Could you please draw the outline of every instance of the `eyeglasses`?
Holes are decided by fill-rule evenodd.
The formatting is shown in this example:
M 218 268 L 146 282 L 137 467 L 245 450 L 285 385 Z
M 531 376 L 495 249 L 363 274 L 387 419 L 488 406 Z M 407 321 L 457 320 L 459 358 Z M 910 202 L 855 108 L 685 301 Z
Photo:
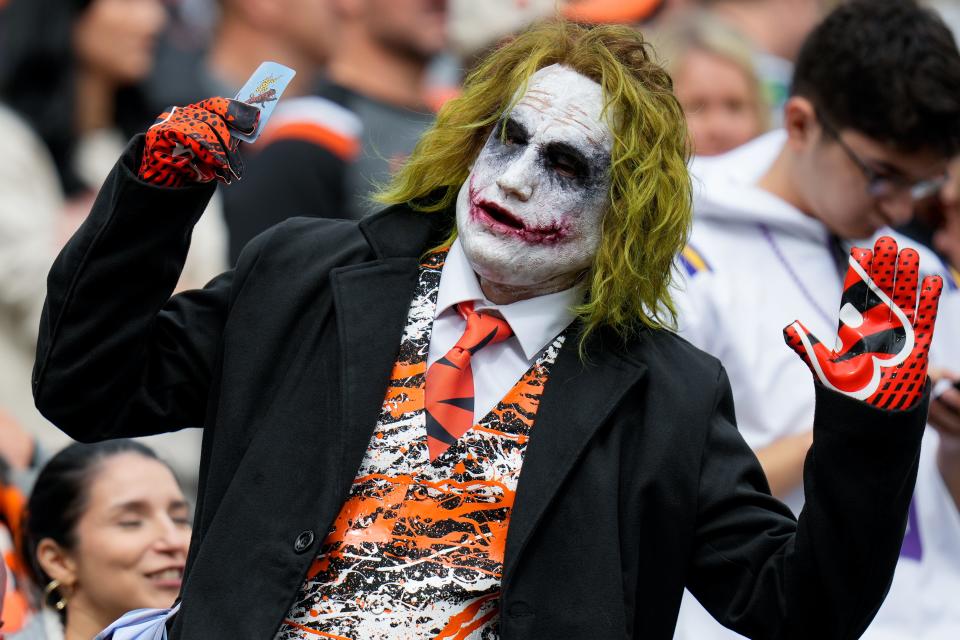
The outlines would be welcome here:
M 879 199 L 890 198 L 908 191 L 914 201 L 922 200 L 939 192 L 946 182 L 948 176 L 944 175 L 929 179 L 913 181 L 903 177 L 881 175 L 873 169 L 856 153 L 844 141 L 837 130 L 818 115 L 818 119 L 825 132 L 830 136 L 835 139 L 848 156 L 859 168 L 867 180 L 867 193 L 872 197 Z

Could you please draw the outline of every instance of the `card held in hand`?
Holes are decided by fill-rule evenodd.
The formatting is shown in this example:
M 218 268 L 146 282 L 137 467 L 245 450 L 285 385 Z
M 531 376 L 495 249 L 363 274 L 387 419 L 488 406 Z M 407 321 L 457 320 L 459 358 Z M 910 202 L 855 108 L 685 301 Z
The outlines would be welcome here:
M 293 69 L 275 62 L 264 61 L 256 70 L 236 95 L 235 99 L 258 107 L 261 111 L 258 125 L 252 134 L 245 135 L 234 132 L 233 137 L 248 143 L 254 142 L 265 128 L 266 123 L 277 104 L 282 94 L 296 73 Z

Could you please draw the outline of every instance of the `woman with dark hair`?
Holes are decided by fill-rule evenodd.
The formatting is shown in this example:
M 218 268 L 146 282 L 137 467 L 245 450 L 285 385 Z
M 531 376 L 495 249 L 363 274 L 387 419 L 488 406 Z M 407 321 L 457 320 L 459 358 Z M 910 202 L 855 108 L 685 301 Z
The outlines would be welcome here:
M 85 137 L 119 130 L 124 135 L 120 143 L 148 123 L 149 115 L 136 86 L 148 73 L 153 63 L 154 42 L 166 19 L 161 0 L 13 0 L 7 9 L 4 20 L 3 71 L 0 91 L 3 101 L 21 117 L 45 143 L 54 161 L 63 193 L 71 199 L 96 187 L 77 154 L 87 153 L 83 147 Z
M 41 471 L 28 501 L 24 525 L 22 555 L 41 595 L 41 613 L 20 633 L 9 636 L 11 640 L 55 639 L 62 629 L 64 640 L 88 640 L 130 609 L 170 607 L 179 593 L 191 530 L 190 509 L 170 468 L 156 457 L 152 450 L 131 440 L 116 440 L 93 444 L 73 444 L 55 455 Z
M 88 214 L 95 194 L 132 133 L 150 124 L 153 114 L 146 109 L 138 86 L 153 66 L 155 42 L 167 19 L 163 0 L 8 0 L 0 27 L 0 135 L 3 141 L 0 165 L 0 363 L 0 411 L 8 414 L 44 451 L 56 451 L 68 441 L 40 417 L 33 406 L 29 382 L 47 273 L 60 247 Z M 216 214 L 195 234 L 190 264 L 184 271 L 183 288 L 198 287 L 226 268 L 226 242 L 223 222 Z M 191 483 L 198 463 L 199 437 L 192 433 L 174 438 L 176 451 L 162 449 Z M 42 462 L 43 456 L 32 455 L 28 437 L 27 444 L 15 448 L 14 468 Z M 6 433 L 0 424 L 0 452 L 9 454 L 17 434 Z

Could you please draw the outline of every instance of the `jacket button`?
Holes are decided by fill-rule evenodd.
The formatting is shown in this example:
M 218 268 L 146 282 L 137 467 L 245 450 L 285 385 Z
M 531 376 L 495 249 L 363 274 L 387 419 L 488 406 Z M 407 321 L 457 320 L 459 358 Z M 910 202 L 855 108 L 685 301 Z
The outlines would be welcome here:
M 525 602 L 519 601 L 510 604 L 508 611 L 508 615 L 513 618 L 529 616 L 533 614 L 531 607 Z
M 314 542 L 315 536 L 312 530 L 305 530 L 299 534 L 294 543 L 294 549 L 296 553 L 301 554 L 308 550 Z

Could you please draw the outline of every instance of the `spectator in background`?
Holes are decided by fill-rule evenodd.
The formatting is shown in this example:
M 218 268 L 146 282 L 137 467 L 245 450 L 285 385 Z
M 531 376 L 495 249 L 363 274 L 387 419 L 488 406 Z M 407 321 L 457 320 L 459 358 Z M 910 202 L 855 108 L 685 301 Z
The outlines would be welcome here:
M 949 173 L 950 178 L 939 194 L 943 217 L 942 224 L 938 225 L 933 234 L 932 241 L 934 249 L 948 262 L 952 269 L 958 272 L 958 280 L 960 280 L 960 157 L 951 162 Z
M 25 501 L 23 495 L 16 486 L 12 484 L 11 469 L 0 454 L 0 619 L 3 623 L 0 632 L 1 639 L 4 632 L 9 633 L 20 630 L 29 615 L 30 609 L 23 585 L 24 576 L 15 549 L 15 541 L 19 536 L 21 520 Z
M 960 270 L 960 157 L 954 159 L 948 170 L 949 178 L 939 192 L 917 203 L 913 218 L 898 229 L 904 234 L 932 249 L 954 270 Z
M 717 155 L 742 145 L 767 130 L 769 111 L 752 61 L 750 49 L 738 34 L 709 14 L 696 12 L 659 24 L 654 39 L 656 50 L 674 81 L 674 92 L 684 109 L 695 154 L 705 156 Z
M 458 57 L 464 69 L 472 69 L 491 49 L 505 39 L 537 22 L 554 17 L 557 12 L 557 0 L 530 0 L 518 3 L 514 0 L 487 0 L 483 2 L 472 0 L 449 0 L 449 47 L 452 53 Z
M 0 449 L 9 454 L 12 440 L 25 430 L 49 454 L 69 441 L 34 409 L 30 385 L 38 323 L 45 292 L 46 275 L 60 247 L 86 217 L 96 193 L 131 134 L 146 127 L 152 118 L 138 84 L 152 68 L 154 42 L 166 19 L 162 0 L 12 0 L 5 9 L 0 42 L 0 129 L 3 133 L 3 159 L 0 163 L 0 363 L 0 438 L 7 440 Z M 215 216 L 206 216 L 194 235 L 190 259 L 181 281 L 184 288 L 200 286 L 226 266 L 225 230 Z M 195 432 L 156 441 L 189 477 L 196 479 L 200 438 Z M 17 446 L 18 455 L 9 461 L 17 470 L 41 460 L 35 447 Z
M 700 0 L 701 4 L 744 36 L 753 48 L 754 64 L 758 72 L 767 102 L 770 106 L 771 122 L 777 125 L 782 123 L 783 107 L 788 97 L 794 61 L 806 36 L 820 20 L 824 6 L 830 0 Z
M 433 117 L 424 103 L 424 78 L 429 62 L 446 47 L 446 0 L 332 0 L 337 30 L 331 46 L 327 81 L 314 96 L 281 101 L 266 132 L 249 159 L 247 177 L 225 192 L 227 222 L 229 227 L 231 259 L 235 260 L 243 246 L 256 234 L 289 217 L 304 215 L 335 218 L 359 218 L 374 209 L 368 197 L 405 159 Z
M 233 96 L 262 61 L 271 60 L 296 69 L 297 75 L 286 90 L 285 96 L 303 95 L 314 89 L 323 65 L 327 58 L 333 30 L 330 0 L 216 0 L 219 14 L 208 46 L 199 51 L 194 42 L 182 43 L 169 35 L 161 40 L 158 62 L 148 82 L 148 89 L 151 104 L 157 112 L 171 105 L 186 105 L 212 95 Z
M 11 636 L 9 640 L 88 640 L 130 609 L 171 607 L 179 592 L 191 533 L 190 508 L 170 468 L 156 457 L 152 450 L 131 440 L 116 440 L 94 444 L 73 444 L 56 455 L 42 468 L 28 502 L 24 528 L 23 555 L 42 600 L 40 611 L 22 632 Z
M 740 431 L 762 463 L 772 490 L 798 514 L 805 503 L 801 477 L 812 434 L 814 395 L 799 377 L 807 372 L 779 354 L 776 334 L 796 317 L 808 318 L 811 331 L 822 338 L 835 335 L 838 317 L 835 301 L 841 291 L 850 245 L 868 246 L 873 235 L 894 235 L 902 247 L 917 246 L 923 271 L 942 275 L 945 285 L 940 308 L 941 330 L 931 350 L 931 363 L 955 372 L 960 364 L 960 345 L 957 283 L 935 255 L 889 229 L 911 218 L 914 199 L 937 192 L 949 159 L 960 151 L 960 53 L 949 30 L 935 14 L 918 7 L 914 0 L 856 0 L 842 5 L 811 33 L 799 57 L 791 96 L 785 107 L 785 128 L 769 133 L 729 153 L 713 158 L 697 158 L 691 169 L 696 185 L 694 228 L 682 262 L 688 281 L 677 297 L 681 335 L 722 360 L 730 377 Z M 960 455 L 944 456 L 945 467 L 937 474 L 933 457 L 924 456 L 917 487 L 913 529 L 935 533 L 960 516 L 928 505 L 960 500 L 960 484 L 953 484 L 953 501 L 942 482 L 960 472 Z M 686 595 L 677 638 L 696 640 L 737 637 L 715 623 Z M 910 600 L 884 604 L 917 613 L 915 637 L 926 637 L 945 616 L 922 616 L 926 605 L 937 609 L 949 596 L 928 590 L 932 602 L 921 607 L 922 589 L 914 588 Z M 931 420 L 939 414 L 960 418 L 960 411 L 945 403 L 957 390 L 931 400 Z M 933 560 L 932 571 L 951 571 L 949 563 Z M 960 536 L 950 552 L 960 558 Z M 936 557 L 932 544 L 927 550 L 927 562 Z

